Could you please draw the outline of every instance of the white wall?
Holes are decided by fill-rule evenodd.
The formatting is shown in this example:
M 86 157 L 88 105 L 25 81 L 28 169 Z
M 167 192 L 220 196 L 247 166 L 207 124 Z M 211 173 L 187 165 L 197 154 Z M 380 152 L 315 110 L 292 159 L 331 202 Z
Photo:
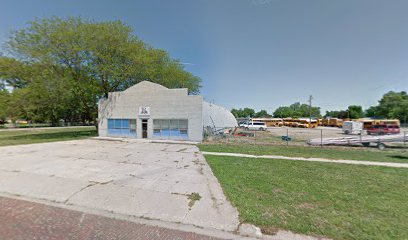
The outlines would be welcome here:
M 146 81 L 144 81 L 133 86 L 122 92 L 116 92 L 110 93 L 108 99 L 101 100 L 99 104 L 99 136 L 107 136 L 107 119 L 111 118 L 130 119 L 137 119 L 137 138 L 142 138 L 142 121 L 138 115 L 139 107 L 150 107 L 150 117 L 148 123 L 148 138 L 153 138 L 153 119 L 188 119 L 188 134 L 189 140 L 196 141 L 202 141 L 203 137 L 203 126 L 202 115 L 203 101 L 202 96 L 195 95 L 189 97 L 187 89 L 169 89 L 157 84 Z

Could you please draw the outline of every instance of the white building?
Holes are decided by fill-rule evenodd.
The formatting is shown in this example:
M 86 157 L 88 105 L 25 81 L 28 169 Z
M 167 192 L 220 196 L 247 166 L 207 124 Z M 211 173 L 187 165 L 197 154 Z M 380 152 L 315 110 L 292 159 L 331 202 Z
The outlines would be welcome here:
M 237 126 L 237 122 L 231 113 L 226 109 L 222 107 L 204 102 L 202 96 L 198 95 L 188 95 L 188 89 L 184 88 L 180 89 L 169 89 L 161 85 L 146 81 L 143 81 L 129 88 L 122 92 L 113 92 L 109 94 L 107 99 L 101 99 L 99 103 L 98 117 L 99 121 L 99 136 L 139 138 L 202 141 L 203 137 L 203 129 L 208 126 L 218 128 L 233 127 Z

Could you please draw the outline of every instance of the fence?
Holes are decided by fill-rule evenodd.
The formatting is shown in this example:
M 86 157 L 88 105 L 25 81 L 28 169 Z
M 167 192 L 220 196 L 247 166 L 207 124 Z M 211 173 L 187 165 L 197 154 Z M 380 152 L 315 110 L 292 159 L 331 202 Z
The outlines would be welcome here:
M 322 147 L 335 145 L 350 146 L 368 146 L 377 147 L 375 146 L 398 148 L 408 148 L 408 129 L 401 130 L 400 135 L 386 135 L 378 137 L 374 135 L 367 135 L 366 130 L 358 134 L 344 134 L 341 128 L 329 127 L 321 127 L 312 129 L 304 128 L 272 127 L 269 128 L 265 131 L 248 131 L 238 128 L 230 131 L 226 128 L 218 127 L 216 128 L 212 128 L 212 130 L 206 129 L 205 139 L 209 142 L 217 142 L 231 144 L 248 144 L 302 146 L 318 146 Z

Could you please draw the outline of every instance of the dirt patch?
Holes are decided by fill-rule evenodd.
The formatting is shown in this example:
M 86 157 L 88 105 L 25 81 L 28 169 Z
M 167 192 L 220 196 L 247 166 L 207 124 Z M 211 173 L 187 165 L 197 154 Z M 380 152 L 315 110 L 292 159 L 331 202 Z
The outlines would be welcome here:
M 300 204 L 296 207 L 299 209 L 301 209 L 310 210 L 315 209 L 315 205 L 310 203 L 305 203 L 307 202 Z
M 275 194 L 282 193 L 283 191 L 283 190 L 279 188 L 275 188 L 271 191 Z
M 192 193 L 188 195 L 187 195 L 189 200 L 190 200 L 188 204 L 188 205 L 190 209 L 194 206 L 195 202 L 200 200 L 202 198 L 199 193 L 194 192 Z
M 307 140 L 321 137 L 322 133 L 324 138 L 343 137 L 345 136 L 341 128 L 331 127 L 320 127 L 312 129 L 299 128 L 275 127 L 271 127 L 266 131 L 245 131 L 240 129 L 239 131 L 251 133 L 255 136 L 251 137 L 245 136 L 235 136 L 227 135 L 223 138 L 208 138 L 206 142 L 214 142 L 235 143 L 239 144 L 240 143 L 263 144 L 268 145 L 268 144 L 279 145 L 307 145 Z M 291 140 L 288 142 L 283 140 L 282 137 L 287 135 Z
M 263 234 L 270 235 L 276 235 L 277 233 L 280 229 L 270 226 L 266 225 L 267 226 L 259 226 Z

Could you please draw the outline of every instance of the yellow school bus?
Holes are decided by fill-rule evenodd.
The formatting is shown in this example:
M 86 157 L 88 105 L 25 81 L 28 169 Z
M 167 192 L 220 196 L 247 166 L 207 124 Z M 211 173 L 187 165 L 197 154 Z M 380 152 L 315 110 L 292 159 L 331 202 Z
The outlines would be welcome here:
M 377 125 L 386 124 L 396 125 L 400 126 L 400 121 L 397 119 L 385 119 L 381 120 L 375 120 L 373 121 L 373 125 Z

